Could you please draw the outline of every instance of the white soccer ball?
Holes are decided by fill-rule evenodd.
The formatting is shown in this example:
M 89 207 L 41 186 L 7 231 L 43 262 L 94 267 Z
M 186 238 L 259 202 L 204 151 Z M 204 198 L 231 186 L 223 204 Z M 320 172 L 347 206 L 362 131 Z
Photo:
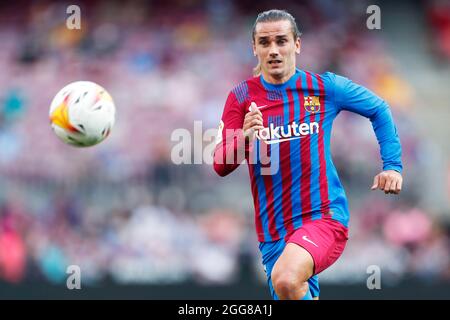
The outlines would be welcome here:
M 86 147 L 95 145 L 103 141 L 109 134 L 114 125 L 115 119 L 115 106 L 113 100 L 108 92 L 102 87 L 94 82 L 86 81 L 78 81 L 69 84 L 59 91 L 52 101 L 49 114 L 51 125 L 56 135 L 64 142 L 70 145 L 78 147 Z

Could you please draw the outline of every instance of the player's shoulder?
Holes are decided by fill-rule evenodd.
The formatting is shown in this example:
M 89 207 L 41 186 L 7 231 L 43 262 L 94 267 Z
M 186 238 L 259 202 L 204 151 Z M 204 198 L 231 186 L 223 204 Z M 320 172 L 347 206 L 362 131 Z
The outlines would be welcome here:
M 231 89 L 230 94 L 233 94 L 236 98 L 236 99 L 240 105 L 241 104 L 249 100 L 250 98 L 250 91 L 254 91 L 252 89 L 256 87 L 260 87 L 261 86 L 260 82 L 259 77 L 255 76 L 257 77 L 252 77 L 242 81 L 238 83 Z
M 310 76 L 311 77 L 313 82 L 317 81 L 325 86 L 325 88 L 331 88 L 335 86 L 336 80 L 336 79 L 340 76 L 330 71 L 326 71 L 322 73 L 318 73 L 302 69 L 297 69 L 300 73 L 300 77 L 302 77 L 302 84 L 306 86 L 307 80 Z
M 341 75 L 329 71 L 325 72 L 320 75 L 324 81 L 327 81 L 334 85 L 341 85 L 351 81 L 350 80 L 350 79 L 345 76 Z
M 322 73 L 317 75 L 317 76 L 321 78 L 323 82 L 332 85 L 334 85 L 336 81 L 336 78 L 340 76 L 330 71 L 327 71 Z
M 239 82 L 235 85 L 234 86 L 231 91 L 234 92 L 241 90 L 245 91 L 249 89 L 248 88 L 255 86 L 261 86 L 260 77 L 258 76 L 254 76 L 252 77 L 247 79 Z
M 354 83 L 348 78 L 342 75 L 337 74 L 333 72 L 327 71 L 319 75 L 324 83 L 325 87 L 329 88 L 333 92 L 344 90 L 346 89 Z

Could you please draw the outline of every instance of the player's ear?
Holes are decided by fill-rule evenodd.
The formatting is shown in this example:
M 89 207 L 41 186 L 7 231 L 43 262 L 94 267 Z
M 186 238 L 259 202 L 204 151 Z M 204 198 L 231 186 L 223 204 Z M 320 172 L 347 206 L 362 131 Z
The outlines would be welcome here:
M 301 48 L 301 41 L 300 37 L 297 37 L 297 40 L 295 42 L 295 52 L 298 54 L 300 54 Z
M 256 51 L 256 46 L 254 41 L 253 40 L 252 45 L 253 53 L 255 57 L 257 56 Z

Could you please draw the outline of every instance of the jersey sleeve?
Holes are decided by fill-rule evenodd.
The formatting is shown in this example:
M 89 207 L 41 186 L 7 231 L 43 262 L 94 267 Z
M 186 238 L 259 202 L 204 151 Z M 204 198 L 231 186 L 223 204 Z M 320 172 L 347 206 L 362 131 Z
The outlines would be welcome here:
M 380 147 L 380 152 L 383 163 L 383 170 L 394 170 L 401 173 L 403 168 L 401 158 L 402 150 L 400 141 L 396 127 L 388 104 L 374 93 L 365 87 L 361 86 L 342 76 L 334 75 L 335 79 L 335 102 L 338 110 L 347 110 L 361 115 L 370 119 L 378 142 Z
M 230 92 L 226 101 L 219 127 L 218 133 L 216 137 L 216 144 L 214 152 L 214 170 L 221 176 L 225 176 L 235 170 L 245 158 L 247 150 L 242 128 L 245 115 L 245 109 L 237 100 L 234 92 Z

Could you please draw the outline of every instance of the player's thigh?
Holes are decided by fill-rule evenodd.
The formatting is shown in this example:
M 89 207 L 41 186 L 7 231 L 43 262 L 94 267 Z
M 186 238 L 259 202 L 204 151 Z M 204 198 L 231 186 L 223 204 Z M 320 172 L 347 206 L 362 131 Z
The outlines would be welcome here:
M 306 281 L 313 276 L 314 268 L 314 261 L 311 255 L 307 250 L 300 246 L 294 243 L 288 243 L 285 247 L 282 253 L 276 262 L 273 268 L 272 273 L 272 279 L 278 279 L 276 278 L 286 277 L 295 281 Z

